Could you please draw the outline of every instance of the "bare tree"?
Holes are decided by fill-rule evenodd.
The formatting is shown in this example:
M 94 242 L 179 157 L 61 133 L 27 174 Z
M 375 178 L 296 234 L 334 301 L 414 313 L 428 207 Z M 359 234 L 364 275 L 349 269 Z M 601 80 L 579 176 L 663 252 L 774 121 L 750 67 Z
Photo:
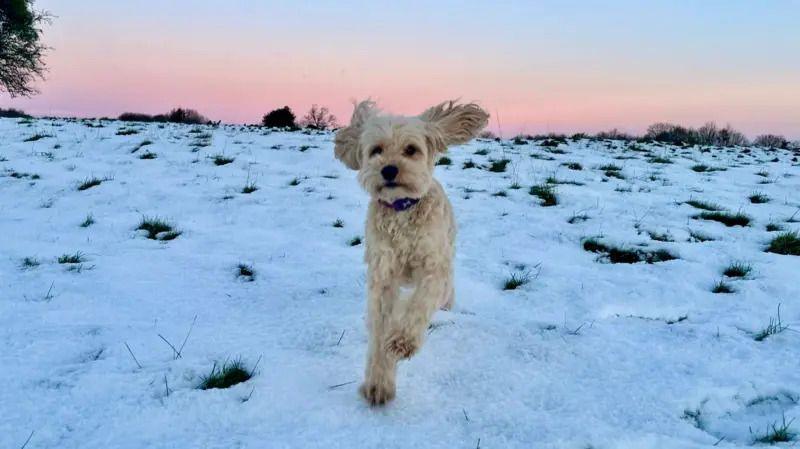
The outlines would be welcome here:
M 724 128 L 719 131 L 719 141 L 718 145 L 723 146 L 740 146 L 747 145 L 748 141 L 746 137 L 741 132 L 737 131 L 729 124 Z
M 33 10 L 33 0 L 0 0 L 0 91 L 7 91 L 12 97 L 21 96 L 29 97 L 39 92 L 31 84 L 37 79 L 43 79 L 45 70 L 44 55 L 47 49 L 40 41 L 41 30 L 40 25 L 50 19 L 49 13 Z
M 597 133 L 594 137 L 598 139 L 619 140 L 630 141 L 635 139 L 635 137 L 620 130 L 616 128 L 614 128 L 607 131 L 602 131 Z M 648 130 L 649 133 L 649 127 Z
M 763 134 L 765 135 L 760 135 L 753 141 L 753 145 L 761 147 L 770 148 L 777 148 L 779 149 L 788 148 L 790 144 L 788 140 L 784 136 L 771 134 Z
M 671 132 L 678 126 L 673 124 L 663 122 L 659 122 L 651 125 L 647 128 L 646 132 L 645 137 L 654 138 L 659 135 L 666 134 Z
M 704 145 L 717 145 L 719 137 L 719 131 L 715 122 L 708 122 L 701 126 L 697 131 L 699 142 Z
M 675 144 L 687 144 L 692 145 L 699 142 L 697 131 L 691 128 L 687 128 L 682 126 L 662 122 L 653 124 L 648 127 L 645 137 L 657 141 Z
M 307 128 L 323 130 L 331 129 L 336 127 L 336 117 L 329 112 L 328 108 L 323 106 L 321 107 L 314 103 L 311 108 L 303 118 L 300 124 Z

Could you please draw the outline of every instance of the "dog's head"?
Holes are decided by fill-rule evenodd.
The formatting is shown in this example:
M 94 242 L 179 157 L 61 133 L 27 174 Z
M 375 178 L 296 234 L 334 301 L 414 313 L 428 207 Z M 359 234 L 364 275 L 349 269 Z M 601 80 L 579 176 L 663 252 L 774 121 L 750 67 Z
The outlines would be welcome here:
M 489 115 L 476 104 L 459 104 L 449 101 L 430 108 L 418 116 L 406 117 L 381 114 L 376 108 L 375 103 L 368 100 L 357 104 L 349 126 L 338 130 L 335 139 L 335 156 L 350 168 L 359 171 L 358 177 L 361 185 L 373 197 L 388 202 L 403 198 L 420 198 L 426 194 L 432 183 L 432 175 L 437 156 L 446 151 L 448 146 L 468 143 L 487 125 Z

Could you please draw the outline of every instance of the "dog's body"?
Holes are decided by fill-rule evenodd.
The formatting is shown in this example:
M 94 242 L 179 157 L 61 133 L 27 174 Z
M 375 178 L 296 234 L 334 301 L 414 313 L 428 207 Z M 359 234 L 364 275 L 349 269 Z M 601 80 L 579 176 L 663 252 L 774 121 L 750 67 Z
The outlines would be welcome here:
M 372 102 L 366 101 L 357 105 L 349 126 L 340 130 L 336 136 L 335 155 L 349 167 L 359 171 L 359 182 L 372 197 L 366 225 L 366 261 L 368 265 L 368 328 L 370 336 L 365 380 L 359 391 L 371 405 L 382 404 L 394 398 L 396 366 L 400 359 L 411 357 L 420 347 L 432 315 L 437 308 L 451 308 L 454 301 L 453 262 L 456 228 L 451 205 L 442 187 L 432 176 L 436 156 L 450 145 L 469 142 L 486 124 L 489 115 L 474 104 L 456 105 L 452 102 L 444 103 L 430 109 L 418 117 L 402 117 L 379 115 Z M 400 301 L 401 287 L 413 288 L 413 292 L 406 301 Z

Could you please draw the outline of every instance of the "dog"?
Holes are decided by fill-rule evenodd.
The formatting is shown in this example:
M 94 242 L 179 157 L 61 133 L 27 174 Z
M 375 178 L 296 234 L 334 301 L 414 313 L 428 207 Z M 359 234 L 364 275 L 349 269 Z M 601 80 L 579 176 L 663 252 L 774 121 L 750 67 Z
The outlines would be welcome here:
M 412 357 L 420 349 L 432 315 L 437 308 L 450 309 L 454 303 L 453 263 L 456 226 L 451 205 L 441 184 L 433 178 L 435 162 L 450 146 L 468 143 L 487 125 L 489 114 L 475 104 L 458 104 L 451 100 L 430 108 L 418 116 L 397 116 L 380 113 L 373 101 L 367 100 L 356 104 L 349 126 L 336 131 L 334 156 L 351 169 L 358 171 L 358 181 L 371 198 L 366 222 L 365 241 L 365 260 L 368 266 L 367 285 L 367 324 L 369 339 L 365 379 L 358 391 L 370 405 L 382 405 L 395 398 L 397 361 Z M 414 289 L 409 297 L 401 302 L 400 287 Z

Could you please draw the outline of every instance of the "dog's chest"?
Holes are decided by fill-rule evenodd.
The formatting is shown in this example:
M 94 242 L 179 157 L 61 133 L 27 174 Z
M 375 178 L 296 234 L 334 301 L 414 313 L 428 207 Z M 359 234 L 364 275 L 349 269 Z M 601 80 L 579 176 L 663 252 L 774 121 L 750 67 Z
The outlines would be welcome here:
M 375 243 L 386 249 L 390 249 L 394 256 L 399 261 L 406 261 L 425 252 L 425 247 L 428 239 L 425 236 L 425 227 L 421 227 L 419 222 L 410 219 L 411 217 L 402 216 L 402 212 L 380 217 L 376 217 L 374 231 Z
M 367 263 L 378 263 L 381 267 L 377 267 L 380 271 L 384 271 L 399 279 L 402 285 L 411 285 L 416 273 L 425 268 L 433 253 L 430 246 L 419 236 L 419 229 L 401 225 L 393 221 L 382 223 L 376 227 L 374 239 L 367 241 L 367 252 L 377 256 L 371 260 L 368 255 Z
M 372 210 L 368 220 L 366 258 L 372 269 L 398 276 L 404 283 L 411 282 L 415 275 L 448 265 L 452 251 L 453 234 L 448 231 L 453 229 L 450 216 L 443 213 L 446 209 L 441 207 L 441 203 L 426 199 L 411 210 L 397 212 L 384 209 Z

